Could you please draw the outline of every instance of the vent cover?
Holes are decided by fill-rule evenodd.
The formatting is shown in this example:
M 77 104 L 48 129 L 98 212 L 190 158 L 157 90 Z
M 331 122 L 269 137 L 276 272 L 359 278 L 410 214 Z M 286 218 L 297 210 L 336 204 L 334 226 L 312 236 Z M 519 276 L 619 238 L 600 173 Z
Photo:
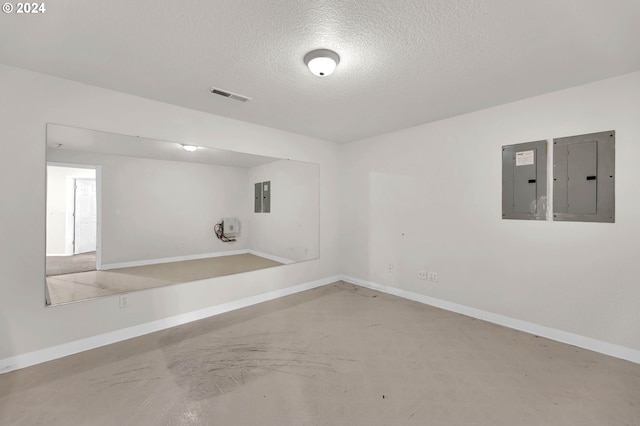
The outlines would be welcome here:
M 238 101 L 242 102 L 246 102 L 250 100 L 251 98 L 241 95 L 220 89 L 218 88 L 212 87 L 210 91 L 214 94 Z

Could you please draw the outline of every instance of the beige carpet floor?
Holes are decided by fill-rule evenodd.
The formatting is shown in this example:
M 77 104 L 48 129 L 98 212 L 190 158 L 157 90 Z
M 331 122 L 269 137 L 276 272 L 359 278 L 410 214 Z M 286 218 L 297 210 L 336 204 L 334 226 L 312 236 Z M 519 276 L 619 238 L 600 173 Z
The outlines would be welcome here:
M 90 271 L 96 270 L 96 251 L 85 253 L 69 256 L 46 256 L 46 276 L 54 276 L 66 274 Z
M 0 376 L 0 424 L 18 426 L 197 425 L 254 426 L 312 425 L 565 426 L 640 426 L 640 365 L 635 364 L 352 285 L 337 283 L 28 368 Z
M 234 255 L 142 266 L 117 269 L 105 271 L 92 271 L 47 277 L 46 282 L 50 300 L 50 304 L 54 305 L 150 288 L 192 281 L 261 269 L 281 265 L 281 263 L 251 254 Z

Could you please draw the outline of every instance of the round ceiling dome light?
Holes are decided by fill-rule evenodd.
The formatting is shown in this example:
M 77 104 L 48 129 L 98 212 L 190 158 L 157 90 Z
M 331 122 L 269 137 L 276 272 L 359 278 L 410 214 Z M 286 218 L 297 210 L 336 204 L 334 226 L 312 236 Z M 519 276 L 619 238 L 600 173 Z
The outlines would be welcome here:
M 324 49 L 318 49 L 310 52 L 305 55 L 304 60 L 305 63 L 313 74 L 320 77 L 324 77 L 330 75 L 335 69 L 340 60 L 338 54 L 330 50 Z

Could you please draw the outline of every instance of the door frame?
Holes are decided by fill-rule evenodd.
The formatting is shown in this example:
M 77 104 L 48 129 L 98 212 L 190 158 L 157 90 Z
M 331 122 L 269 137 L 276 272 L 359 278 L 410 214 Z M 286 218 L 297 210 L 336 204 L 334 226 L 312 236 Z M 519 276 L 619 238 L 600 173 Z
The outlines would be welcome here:
M 96 270 L 101 270 L 102 262 L 101 258 L 102 248 L 102 166 L 98 165 L 69 163 L 47 161 L 46 165 L 50 166 L 83 169 L 95 169 L 96 193 Z M 71 246 L 68 240 L 65 245 L 65 251 L 72 255 L 74 251 L 71 239 Z M 67 190 L 67 205 L 69 205 L 69 199 L 73 205 L 76 198 L 72 192 L 71 197 Z M 75 176 L 68 179 L 67 185 L 73 185 L 75 182 Z M 75 220 L 71 217 L 72 231 L 75 227 Z M 45 248 L 46 246 L 46 230 L 45 232 Z M 45 231 L 46 229 L 46 219 L 45 221 Z M 76 208 L 74 205 L 72 211 Z M 69 218 L 66 222 L 69 223 Z M 45 212 L 47 211 L 45 206 Z M 68 232 L 65 234 L 68 236 Z M 45 201 L 46 204 L 46 196 Z

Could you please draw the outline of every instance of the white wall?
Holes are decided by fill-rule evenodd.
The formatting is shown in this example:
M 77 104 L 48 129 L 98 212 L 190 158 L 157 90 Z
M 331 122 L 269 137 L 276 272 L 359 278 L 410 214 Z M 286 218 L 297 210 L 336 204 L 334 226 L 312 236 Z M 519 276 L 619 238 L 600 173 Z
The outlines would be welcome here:
M 68 194 L 68 179 L 75 178 L 95 178 L 96 174 L 95 170 L 91 169 L 83 169 L 63 167 L 49 166 L 47 171 L 46 238 L 46 255 L 69 255 L 73 253 L 66 253 L 66 235 L 68 226 L 74 226 L 73 222 L 68 223 L 67 218 L 68 197 L 73 197 L 73 194 Z
M 247 235 L 242 235 L 236 243 L 225 244 L 215 237 L 213 227 L 222 217 L 237 216 L 242 221 L 248 220 L 249 202 L 246 198 L 247 170 L 242 168 L 91 153 L 59 150 L 48 150 L 48 161 L 101 165 L 101 221 L 102 225 L 101 260 L 103 265 L 238 250 L 247 248 Z
M 0 359 L 184 313 L 329 277 L 337 273 L 336 220 L 337 161 L 335 144 L 174 106 L 129 95 L 0 65 L 0 139 L 3 149 L 0 171 L 0 215 Z M 45 131 L 48 122 L 79 127 L 186 143 L 318 163 L 321 169 L 321 228 L 325 230 L 320 247 L 321 259 L 241 274 L 130 293 L 128 309 L 119 309 L 117 296 L 48 308 L 44 308 L 45 214 Z
M 615 78 L 400 131 L 342 146 L 340 152 L 342 166 L 341 235 L 342 272 L 352 277 L 413 292 L 631 348 L 640 349 L 640 261 L 640 166 L 640 72 Z M 616 130 L 616 224 L 501 220 L 501 145 L 603 131 Z M 418 269 L 439 272 L 439 284 L 416 279 Z M 388 263 L 396 265 L 392 273 L 387 272 Z
M 313 259 L 319 256 L 318 252 L 320 229 L 318 228 L 320 207 L 319 202 L 319 167 L 314 164 L 283 160 L 249 168 L 250 206 L 250 245 L 251 249 L 293 261 Z M 254 213 L 254 183 L 271 181 L 271 198 L 270 213 Z
M 0 236 L 0 359 L 292 286 L 340 273 L 630 347 L 640 350 L 640 298 L 638 248 L 640 237 L 640 173 L 637 160 L 640 156 L 640 73 L 635 73 L 337 147 L 334 144 L 115 92 L 0 65 L 0 139 L 4 150 L 0 170 Z M 48 122 L 320 163 L 321 260 L 132 293 L 128 309 L 119 309 L 117 296 L 49 308 L 44 308 L 45 126 Z M 616 224 L 517 221 L 500 219 L 501 145 L 601 131 L 616 130 Z M 418 268 L 439 272 L 440 283 L 434 284 L 416 279 Z M 394 273 L 387 272 L 386 263 L 395 263 Z

